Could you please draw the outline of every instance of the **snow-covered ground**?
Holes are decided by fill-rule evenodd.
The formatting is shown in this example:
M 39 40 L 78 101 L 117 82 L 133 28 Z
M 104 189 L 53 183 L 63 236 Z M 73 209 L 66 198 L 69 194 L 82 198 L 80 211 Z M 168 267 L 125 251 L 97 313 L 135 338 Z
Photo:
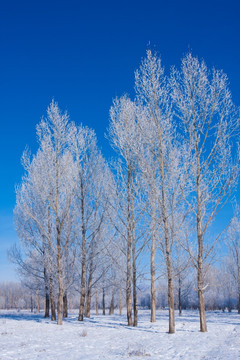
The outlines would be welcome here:
M 208 333 L 200 333 L 198 313 L 193 311 L 185 311 L 181 317 L 176 316 L 176 334 L 171 335 L 167 334 L 168 324 L 167 311 L 159 311 L 157 315 L 157 322 L 153 324 L 149 322 L 150 311 L 139 311 L 139 326 L 135 328 L 126 326 L 126 315 L 98 316 L 92 315 L 90 319 L 85 319 L 83 323 L 77 322 L 77 312 L 70 313 L 69 318 L 65 320 L 63 326 L 59 326 L 54 322 L 44 319 L 42 314 L 38 315 L 27 312 L 14 312 L 0 311 L 0 360 L 15 359 L 52 359 L 105 360 L 116 359 L 165 359 L 181 359 L 188 360 L 206 359 L 210 360 L 215 359 L 233 360 L 240 359 L 240 317 L 237 313 L 207 312 Z

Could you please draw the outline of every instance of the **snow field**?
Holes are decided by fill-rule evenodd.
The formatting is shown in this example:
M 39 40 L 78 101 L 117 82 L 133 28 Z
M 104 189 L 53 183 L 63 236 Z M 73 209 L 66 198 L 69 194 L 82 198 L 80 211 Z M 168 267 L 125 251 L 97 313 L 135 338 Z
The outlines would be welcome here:
M 199 320 L 197 311 L 185 311 L 181 317 L 176 316 L 176 334 L 167 334 L 168 324 L 168 316 L 167 311 L 157 311 L 157 323 L 150 323 L 150 312 L 139 310 L 139 326 L 135 328 L 126 326 L 126 315 L 98 316 L 93 314 L 90 319 L 85 319 L 83 323 L 77 322 L 77 312 L 71 312 L 69 318 L 65 320 L 63 326 L 59 326 L 54 322 L 43 318 L 43 314 L 38 315 L 27 312 L 14 312 L 0 311 L 0 360 L 16 359 L 23 359 L 98 360 L 139 359 L 164 360 L 175 359 L 194 360 L 203 359 L 207 360 L 218 359 L 231 360 L 240 359 L 240 317 L 237 313 L 207 312 L 208 333 L 199 333 Z

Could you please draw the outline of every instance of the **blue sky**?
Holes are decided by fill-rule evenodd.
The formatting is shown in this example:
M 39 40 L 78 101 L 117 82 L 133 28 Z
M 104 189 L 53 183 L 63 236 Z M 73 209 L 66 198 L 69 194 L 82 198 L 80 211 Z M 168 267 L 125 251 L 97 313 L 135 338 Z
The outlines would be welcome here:
M 240 106 L 240 20 L 240 3 L 236 0 L 168 1 L 164 0 L 132 1 L 60 1 L 0 1 L 0 45 L 1 49 L 0 68 L 1 139 L 0 144 L 1 169 L 0 180 L 1 197 L 0 204 L 0 281 L 16 280 L 12 265 L 8 263 L 6 251 L 17 239 L 14 229 L 12 213 L 15 202 L 14 186 L 21 181 L 22 171 L 20 160 L 23 150 L 27 145 L 34 153 L 37 148 L 35 131 L 36 125 L 44 114 L 52 98 L 56 99 L 62 109 L 68 111 L 72 120 L 94 128 L 105 156 L 111 156 L 110 146 L 104 137 L 109 119 L 109 109 L 113 98 L 124 93 L 133 94 L 134 74 L 148 46 L 160 54 L 167 71 L 173 63 L 178 66 L 183 55 L 189 50 L 205 60 L 208 66 L 223 69 L 228 75 L 234 101 Z

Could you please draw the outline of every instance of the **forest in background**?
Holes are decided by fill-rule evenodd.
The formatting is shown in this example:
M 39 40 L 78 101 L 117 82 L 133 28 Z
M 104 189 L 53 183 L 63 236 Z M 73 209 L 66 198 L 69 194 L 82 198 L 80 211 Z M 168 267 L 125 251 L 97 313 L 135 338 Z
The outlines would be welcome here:
M 22 162 L 25 173 L 16 191 L 15 223 L 20 245 L 9 250 L 9 257 L 16 265 L 23 285 L 2 284 L 0 288 L 0 308 L 44 307 L 46 317 L 50 316 L 60 324 L 67 315 L 67 305 L 79 308 L 79 322 L 90 316 L 91 306 L 113 313 L 116 305 L 121 313 L 123 307 L 127 307 L 127 325 L 138 326 L 138 306 L 151 308 L 151 322 L 156 322 L 156 308 L 169 308 L 169 333 L 175 333 L 175 308 L 199 308 L 201 332 L 207 331 L 205 309 L 226 308 L 230 310 L 235 307 L 240 311 L 240 260 L 239 227 L 240 223 L 237 202 L 233 206 L 234 214 L 225 227 L 212 230 L 211 226 L 224 206 L 237 196 L 237 183 L 239 168 L 238 134 L 239 130 L 239 110 L 232 102 L 227 77 L 222 71 L 208 69 L 204 62 L 199 60 L 190 53 L 185 56 L 180 69 L 172 68 L 170 75 L 166 76 L 159 57 L 149 50 L 135 74 L 136 97 L 132 100 L 126 95 L 114 100 L 110 112 L 110 124 L 106 135 L 117 155 L 113 160 L 106 162 L 98 146 L 95 132 L 82 124 L 77 125 L 71 122 L 67 113 L 62 113 L 55 101 L 50 104 L 46 115 L 37 127 L 38 151 L 33 155 L 27 150 L 23 153 Z M 223 248 L 228 249 L 228 254 L 223 257 Z

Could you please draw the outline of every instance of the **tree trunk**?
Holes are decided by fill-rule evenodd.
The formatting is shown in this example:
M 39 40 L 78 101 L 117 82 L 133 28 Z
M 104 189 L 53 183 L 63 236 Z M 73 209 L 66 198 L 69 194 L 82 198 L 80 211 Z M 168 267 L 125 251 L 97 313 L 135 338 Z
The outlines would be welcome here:
M 112 293 L 112 295 L 109 311 L 109 315 L 115 314 L 114 313 L 114 293 Z
M 96 313 L 97 317 L 99 313 L 98 302 L 98 292 L 96 289 Z
M 36 290 L 36 310 L 38 314 L 40 311 L 39 296 L 39 290 Z
M 91 291 L 91 290 L 88 289 L 86 301 L 85 308 L 85 317 L 90 318 L 91 301 Z M 89 291 L 90 293 L 88 293 Z
M 132 309 L 131 288 L 131 283 L 132 279 L 131 268 L 131 255 L 132 239 L 131 228 L 132 230 L 131 221 L 131 180 L 132 174 L 129 168 L 128 173 L 128 196 L 127 203 L 128 201 L 127 212 L 127 221 L 128 227 L 127 232 L 127 269 L 126 290 L 126 296 L 127 312 L 127 316 L 128 326 L 132 326 L 133 325 L 132 318 Z
M 120 288 L 119 295 L 119 315 L 122 315 L 122 305 L 121 294 L 121 290 Z
M 179 316 L 183 315 L 182 314 L 182 308 L 181 293 L 181 278 L 179 274 L 179 279 L 178 294 L 178 302 Z
M 57 234 L 57 263 L 58 283 L 58 293 L 57 312 L 58 314 L 57 319 L 57 323 L 58 325 L 62 325 L 63 317 L 63 292 L 64 294 L 63 287 L 62 268 L 62 263 L 61 248 L 60 229 L 60 222 L 58 218 L 57 218 L 56 222 Z
M 207 332 L 206 318 L 205 315 L 205 306 L 203 290 L 203 280 L 202 269 L 201 264 L 198 264 L 198 274 L 197 278 L 198 282 L 198 295 L 199 305 L 200 323 L 200 331 L 203 332 Z
M 79 314 L 78 321 L 83 321 L 84 308 L 85 300 L 85 285 L 86 269 L 85 256 L 84 259 L 82 261 L 82 266 L 81 283 L 81 290 L 80 303 Z
M 203 290 L 203 237 L 201 227 L 201 218 L 200 197 L 200 188 L 198 185 L 197 189 L 198 207 L 197 222 L 198 244 L 198 266 L 197 273 L 198 295 L 199 304 L 200 324 L 200 331 L 203 332 L 207 332 L 206 318 L 205 315 L 205 306 Z
M 200 186 L 201 182 L 201 172 L 200 159 L 200 155 L 198 147 L 197 132 L 194 127 L 195 144 L 196 148 L 197 166 L 196 190 L 197 194 L 197 229 L 198 251 L 198 261 L 197 265 L 198 265 L 197 273 L 198 295 L 199 304 L 200 322 L 200 332 L 207 332 L 207 328 L 205 314 L 205 307 L 203 289 L 203 244 L 202 221 L 202 209 L 201 190 Z
M 66 318 L 68 317 L 68 303 L 67 296 L 67 292 L 65 292 L 63 298 L 63 317 Z
M 51 317 L 51 321 L 55 321 L 56 319 L 55 301 L 54 297 L 53 284 L 52 273 L 52 269 L 50 265 L 49 283 L 49 295 L 50 299 Z M 49 254 L 52 245 L 51 244 L 50 237 L 51 239 L 51 231 L 50 212 L 50 205 L 48 208 L 48 238 L 47 236 L 48 244 L 48 248 Z M 51 264 L 52 259 L 48 262 Z
M 137 327 L 138 318 L 137 299 L 137 295 L 136 276 L 136 264 L 135 245 L 135 223 L 134 212 L 133 183 L 133 178 L 131 175 L 131 224 L 132 244 L 132 273 L 133 293 L 133 312 L 134 316 L 133 325 L 135 327 Z
M 33 311 L 33 299 L 31 294 L 31 314 Z M 6 309 L 6 304 L 5 307 Z
M 105 290 L 103 286 L 102 300 L 102 314 L 105 315 Z
M 51 315 L 51 321 L 55 321 L 56 319 L 55 301 L 54 297 L 53 288 L 53 281 L 51 276 L 50 275 L 49 282 L 50 298 Z
M 49 318 L 49 293 L 48 284 L 47 271 L 45 267 L 44 268 L 44 275 L 45 291 L 45 304 L 44 309 L 45 307 L 45 316 L 43 317 L 48 318 Z
M 80 301 L 79 314 L 78 321 L 83 321 L 84 308 L 85 300 L 85 292 L 86 272 L 86 232 L 85 228 L 84 211 L 84 200 L 83 185 L 81 180 L 81 210 L 82 230 L 82 264 L 81 283 L 81 292 Z
M 174 305 L 174 300 L 173 279 L 172 271 L 171 258 L 170 241 L 169 236 L 169 226 L 167 218 L 166 201 L 165 187 L 163 181 L 162 183 L 162 201 L 163 223 L 164 227 L 165 243 L 165 255 L 167 271 L 168 285 L 168 295 L 169 317 L 169 334 L 171 334 L 175 333 L 175 324 Z M 162 179 L 163 177 L 163 169 L 162 171 Z
M 238 257 L 238 253 L 239 249 L 237 249 L 237 281 L 238 287 L 237 292 L 238 290 L 238 302 L 237 304 L 238 314 L 240 314 L 240 270 Z
M 198 263 L 197 273 L 198 295 L 199 304 L 200 324 L 200 331 L 203 332 L 207 332 L 207 328 L 205 314 L 205 306 L 203 290 L 203 238 L 201 222 L 201 196 L 199 182 L 200 174 L 200 170 L 198 171 L 197 184 L 197 199 L 198 203 L 197 222 L 197 226 L 198 248 Z M 198 167 L 199 169 L 199 165 L 198 163 Z
M 155 256 L 156 252 L 155 243 L 155 210 L 153 213 L 152 235 L 151 250 L 151 266 L 150 264 L 151 270 L 151 320 L 149 321 L 153 322 L 156 322 L 156 298 L 155 279 Z
M 49 293 L 46 293 L 45 296 L 45 313 L 44 317 L 47 318 L 49 318 L 49 310 L 50 310 L 49 308 L 50 304 L 49 297 Z
M 58 325 L 62 325 L 63 319 L 63 293 L 62 284 L 60 284 L 59 289 L 58 299 L 57 306 L 57 323 Z
M 135 253 L 135 238 L 133 241 L 132 248 L 133 266 L 133 309 L 134 317 L 133 326 L 136 327 L 137 327 L 138 317 L 137 300 L 137 295 L 136 278 L 136 270 Z
M 93 262 L 92 260 L 90 264 L 89 275 L 87 291 L 86 301 L 85 308 L 85 316 L 88 318 L 90 318 L 90 313 L 91 305 L 92 287 L 93 269 Z
M 238 295 L 238 314 L 240 314 L 240 292 Z
M 167 251 L 166 255 L 168 280 L 168 297 L 169 315 L 169 333 L 171 334 L 175 333 L 175 324 L 174 305 L 174 300 L 173 281 L 172 270 L 171 263 L 171 259 L 169 251 Z
M 126 294 L 127 312 L 127 317 L 128 325 L 131 326 L 132 326 L 132 310 L 131 291 L 131 269 L 130 246 L 132 245 L 128 244 L 127 255 L 127 277 L 126 290 Z
M 169 233 L 170 229 L 168 221 L 167 206 L 167 201 L 166 197 L 167 195 L 165 185 L 165 170 L 164 166 L 163 153 L 162 136 L 161 129 L 157 123 L 158 128 L 159 142 L 159 153 L 158 157 L 159 165 L 161 176 L 161 191 L 162 199 L 161 197 L 162 216 L 164 233 L 165 241 L 165 255 L 167 271 L 168 283 L 168 295 L 169 317 L 169 333 L 171 334 L 175 333 L 175 327 L 174 306 L 174 302 L 173 279 L 172 272 L 171 257 L 171 253 L 170 238 Z

